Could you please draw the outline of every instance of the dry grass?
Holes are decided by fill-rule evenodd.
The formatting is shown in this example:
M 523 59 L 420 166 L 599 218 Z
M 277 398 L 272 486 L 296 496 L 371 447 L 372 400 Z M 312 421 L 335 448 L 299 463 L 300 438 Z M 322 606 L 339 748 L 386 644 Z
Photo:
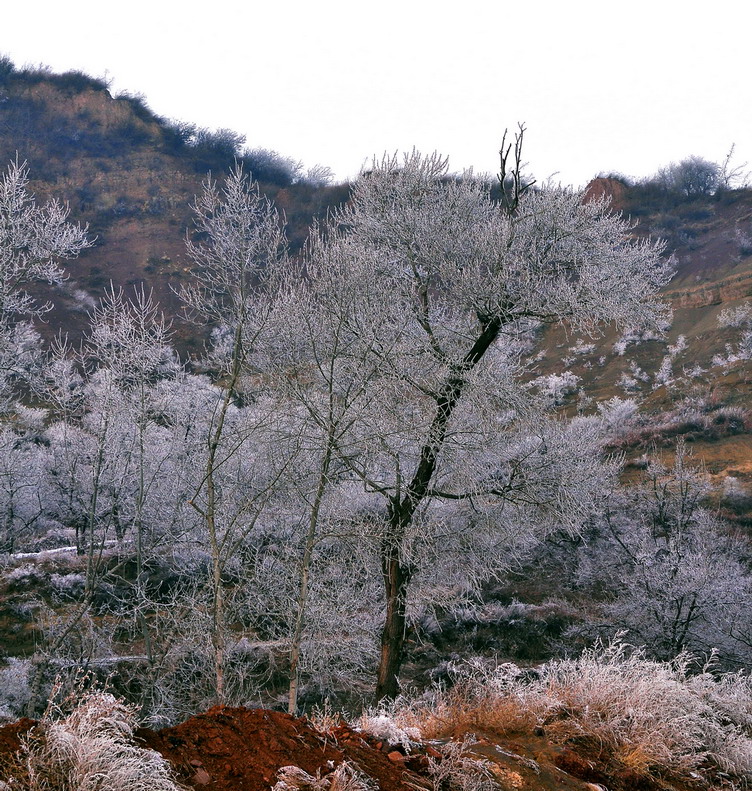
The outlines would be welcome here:
M 286 766 L 281 768 L 277 775 L 277 781 L 272 787 L 272 791 L 374 791 L 375 783 L 352 764 L 346 761 L 338 765 L 334 771 L 322 777 L 320 773 L 314 776 L 295 766 Z
M 401 727 L 417 729 L 423 739 L 441 739 L 459 737 L 470 732 L 474 733 L 485 732 L 500 735 L 531 731 L 537 726 L 537 715 L 529 703 L 527 693 L 523 686 L 515 684 L 514 679 L 520 674 L 516 666 L 503 665 L 495 677 L 495 684 L 485 684 L 486 672 L 478 666 L 471 664 L 455 669 L 456 681 L 450 689 L 441 689 L 432 696 L 416 702 L 398 701 L 392 717 Z M 501 680 L 508 674 L 508 683 Z
M 455 737 L 464 732 L 523 733 L 542 728 L 548 739 L 596 754 L 608 771 L 647 779 L 663 775 L 685 776 L 701 771 L 709 775 L 722 770 L 744 785 L 752 780 L 752 682 L 749 677 L 738 674 L 715 677 L 705 667 L 693 675 L 691 657 L 684 655 L 671 662 L 651 661 L 619 641 L 597 646 L 578 659 L 553 661 L 542 667 L 538 674 L 526 674 L 509 664 L 490 672 L 482 672 L 477 668 L 458 668 L 459 683 L 451 690 L 437 692 L 432 699 L 405 705 L 394 715 L 398 723 L 417 727 L 425 738 Z
M 84 693 L 76 706 L 66 713 L 64 704 L 50 706 L 39 724 L 24 737 L 22 748 L 12 766 L 4 767 L 5 787 L 14 791 L 146 791 L 180 791 L 181 787 L 173 778 L 168 764 L 158 753 L 136 746 L 131 739 L 136 725 L 133 710 L 107 692 L 95 691 Z

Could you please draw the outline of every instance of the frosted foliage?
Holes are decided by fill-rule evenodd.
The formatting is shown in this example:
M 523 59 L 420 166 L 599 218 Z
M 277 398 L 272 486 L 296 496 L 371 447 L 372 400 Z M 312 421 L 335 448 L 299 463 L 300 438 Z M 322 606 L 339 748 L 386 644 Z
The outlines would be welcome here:
M 29 698 L 28 674 L 29 666 L 28 660 L 22 660 L 10 657 L 5 667 L 0 668 L 0 725 L 5 721 L 15 721 L 21 717 Z
M 691 674 L 691 657 L 683 654 L 670 662 L 649 661 L 641 651 L 631 651 L 624 643 L 614 642 L 605 646 L 599 645 L 586 651 L 579 659 L 550 662 L 542 668 L 541 681 L 533 683 L 527 693 L 529 702 L 551 715 L 565 707 L 578 722 L 578 730 L 612 743 L 639 746 L 646 762 L 684 770 L 695 769 L 707 758 L 740 777 L 752 777 L 752 742 L 748 735 L 752 694 L 749 677 L 739 675 L 727 675 L 718 680 L 709 673 Z
M 722 311 L 719 316 L 719 325 L 742 329 L 742 334 L 736 351 L 727 353 L 728 361 L 733 362 L 733 358 L 738 359 L 747 360 L 752 359 L 752 303 L 746 303 L 734 309 L 726 309 Z
M 365 775 L 354 765 L 344 760 L 331 772 L 322 777 L 319 772 L 315 777 L 297 766 L 284 766 L 279 769 L 276 782 L 272 787 L 272 791 L 373 791 L 374 783 L 372 779 Z
M 62 282 L 64 273 L 57 263 L 58 259 L 74 258 L 89 245 L 85 230 L 67 221 L 68 209 L 54 200 L 40 207 L 28 191 L 28 168 L 15 160 L 0 178 L 0 411 L 7 406 L 7 401 L 17 380 L 32 378 L 41 360 L 39 336 L 30 324 L 23 319 L 44 314 L 51 306 L 37 304 L 27 288 L 34 281 L 45 281 L 52 284 Z
M 37 279 L 59 284 L 65 275 L 54 259 L 75 257 L 88 245 L 85 230 L 67 221 L 68 209 L 54 200 L 40 207 L 28 191 L 28 170 L 24 164 L 13 161 L 0 179 L 0 325 L 5 328 L 11 315 L 29 315 L 43 312 L 45 307 L 36 306 L 30 294 L 24 290 L 25 285 Z
M 493 791 L 499 787 L 498 783 L 491 769 L 493 763 L 477 757 L 472 757 L 468 754 L 471 747 L 476 743 L 474 738 L 469 735 L 458 741 L 451 741 L 437 746 L 440 758 L 429 757 L 427 769 L 434 791 L 447 788 L 456 791 Z
M 126 299 L 122 291 L 111 289 L 92 314 L 92 328 L 87 339 L 87 356 L 94 357 L 100 366 L 109 370 L 116 383 L 126 388 L 148 382 L 176 371 L 174 353 L 169 345 L 169 334 L 165 322 L 151 296 L 138 289 L 132 299 Z
M 673 383 L 673 363 L 671 355 L 666 355 L 663 359 L 655 377 L 655 381 L 653 385 L 653 389 L 656 389 L 661 386 L 668 386 Z
M 194 203 L 195 229 L 205 241 L 188 243 L 188 253 L 195 266 L 194 278 L 198 284 L 180 289 L 180 295 L 188 308 L 202 321 L 209 320 L 234 335 L 238 331 L 252 337 L 255 324 L 259 316 L 259 295 L 258 284 L 273 274 L 285 240 L 279 215 L 267 199 L 261 196 L 257 185 L 238 167 L 229 174 L 221 190 L 214 182 L 208 181 Z
M 614 397 L 606 401 L 598 404 L 598 411 L 606 429 L 611 436 L 619 437 L 629 431 L 636 424 L 639 408 L 637 402 L 633 399 L 622 399 L 618 397 Z
M 30 323 L 22 321 L 5 327 L 0 322 L 0 412 L 10 410 L 19 383 L 25 381 L 34 383 L 42 360 L 42 348 L 41 339 L 39 335 Z
M 658 256 L 659 248 L 652 244 L 626 243 L 627 223 L 608 211 L 605 202 L 591 201 L 583 204 L 580 194 L 559 187 L 524 194 L 517 213 L 505 214 L 489 200 L 482 184 L 471 179 L 444 179 L 447 163 L 436 155 L 425 157 L 416 153 L 400 158 L 385 158 L 355 184 L 351 207 L 340 218 L 366 244 L 398 254 L 390 268 L 396 287 L 403 283 L 411 292 L 418 283 L 442 284 L 443 303 L 481 317 L 499 316 L 509 320 L 526 316 L 549 320 L 566 317 L 576 324 L 589 327 L 599 321 L 617 321 L 634 325 L 656 323 L 662 313 L 647 299 L 670 278 L 671 266 Z
M 645 328 L 637 328 L 631 327 L 625 330 L 614 345 L 613 350 L 618 356 L 623 356 L 627 349 L 631 345 L 638 345 L 650 341 L 663 341 L 665 338 L 665 334 L 670 328 L 670 322 L 665 314 L 658 322 L 656 326 Z
M 720 658 L 727 664 L 748 663 L 752 656 L 744 625 L 752 602 L 752 579 L 742 561 L 745 549 L 736 540 L 724 534 L 716 520 L 698 504 L 710 489 L 704 476 L 690 464 L 681 446 L 674 466 L 667 469 L 652 459 L 644 483 L 632 493 L 616 498 L 604 515 L 605 523 L 580 558 L 580 581 L 600 584 L 611 592 L 611 598 L 604 606 L 607 622 L 627 630 L 631 640 L 646 645 L 655 656 L 667 659 L 686 649 L 702 652 L 718 649 Z
M 254 305 L 266 323 L 248 348 L 247 364 L 269 372 L 284 394 L 307 412 L 304 437 L 319 438 L 322 491 L 337 482 L 331 471 L 359 482 L 371 501 L 361 513 L 373 532 L 381 569 L 390 568 L 387 590 L 388 609 L 398 619 L 419 613 L 429 591 L 428 570 L 445 572 L 456 558 L 451 587 L 464 596 L 482 580 L 508 566 L 516 549 L 553 525 L 574 529 L 599 498 L 614 469 L 601 463 L 589 429 L 576 437 L 544 416 L 545 409 L 521 384 L 522 356 L 530 353 L 540 324 L 561 321 L 587 333 L 603 321 L 646 328 L 659 326 L 665 311 L 651 297 L 669 278 L 671 267 L 654 244 L 631 241 L 629 225 L 608 212 L 604 202 L 583 203 L 581 194 L 558 188 L 527 192 L 502 206 L 489 198 L 487 185 L 468 175 L 452 178 L 442 157 L 413 154 L 383 158 L 357 180 L 350 199 L 311 240 L 302 269 L 288 261 L 275 270 L 273 299 Z M 307 496 L 316 521 L 321 498 Z M 405 633 L 396 622 L 388 629 Z
M 580 378 L 569 371 L 565 371 L 561 374 L 552 374 L 539 377 L 534 380 L 531 384 L 536 386 L 541 395 L 550 406 L 557 406 L 562 405 L 565 401 L 567 396 L 576 392 Z
M 47 516 L 47 510 L 52 504 L 45 483 L 45 468 L 48 450 L 34 441 L 35 434 L 17 433 L 4 426 L 0 428 L 0 553 L 31 549 L 30 543 Z

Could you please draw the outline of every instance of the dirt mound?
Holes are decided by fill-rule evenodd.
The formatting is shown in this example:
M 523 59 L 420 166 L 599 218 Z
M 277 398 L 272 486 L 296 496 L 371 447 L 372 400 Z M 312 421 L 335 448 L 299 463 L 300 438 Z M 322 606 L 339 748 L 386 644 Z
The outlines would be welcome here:
M 292 717 L 282 713 L 259 709 L 229 708 L 220 705 L 177 726 L 155 731 L 141 729 L 135 734 L 142 744 L 157 751 L 170 761 L 182 781 L 195 789 L 210 788 L 214 791 L 267 791 L 276 780 L 279 768 L 293 764 L 313 775 L 326 776 L 345 760 L 355 763 L 363 773 L 376 780 L 381 791 L 415 791 L 414 785 L 426 785 L 412 769 L 420 769 L 421 760 L 427 764 L 426 756 L 415 756 L 408 759 L 395 750 L 384 752 L 383 746 L 343 725 L 327 733 L 320 732 L 305 719 Z

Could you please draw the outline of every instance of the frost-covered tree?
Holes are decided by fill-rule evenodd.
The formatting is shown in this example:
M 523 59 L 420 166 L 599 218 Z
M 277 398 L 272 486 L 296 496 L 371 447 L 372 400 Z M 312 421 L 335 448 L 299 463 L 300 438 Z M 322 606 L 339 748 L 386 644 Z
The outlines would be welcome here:
M 376 545 L 384 587 L 384 613 L 377 697 L 396 695 L 411 596 L 428 569 L 443 568 L 444 549 L 480 562 L 462 566 L 475 581 L 508 563 L 498 537 L 526 537 L 541 521 L 576 526 L 597 496 L 612 470 L 598 462 L 596 436 L 542 416 L 530 394 L 518 386 L 520 339 L 533 323 L 565 321 L 579 331 L 590 331 L 606 320 L 630 326 L 658 324 L 663 310 L 652 298 L 672 273 L 657 244 L 632 240 L 629 225 L 599 201 L 585 202 L 581 194 L 562 188 L 528 189 L 519 178 L 521 134 L 510 162 L 510 147 L 503 148 L 501 182 L 506 190 L 502 204 L 491 199 L 486 185 L 470 177 L 452 178 L 440 156 L 385 157 L 355 183 L 351 199 L 310 246 L 306 269 L 311 300 L 340 328 L 344 340 L 336 350 L 317 350 L 302 333 L 292 334 L 299 354 L 308 354 L 308 367 L 297 366 L 310 384 L 338 394 L 348 392 L 355 367 L 362 378 L 353 415 L 334 436 L 335 458 L 361 486 L 368 503 L 352 517 L 365 525 Z
M 629 640 L 645 645 L 652 656 L 668 661 L 685 650 L 706 654 L 717 649 L 723 663 L 748 665 L 751 655 L 747 628 L 752 600 L 752 578 L 745 565 L 746 551 L 742 543 L 725 533 L 723 525 L 700 505 L 709 491 L 707 476 L 695 465 L 681 442 L 670 467 L 652 458 L 642 483 L 629 491 L 616 492 L 595 533 L 580 551 L 580 583 L 595 584 L 608 596 L 601 610 L 611 629 L 628 630 Z
M 39 305 L 27 289 L 28 285 L 36 281 L 59 283 L 64 279 L 64 274 L 58 263 L 60 259 L 74 258 L 89 245 L 85 229 L 68 222 L 68 208 L 54 200 L 40 206 L 28 190 L 28 168 L 17 160 L 12 162 L 0 179 L 0 403 L 9 397 L 11 382 L 27 377 L 38 362 L 40 349 L 38 337 L 31 324 L 31 319 L 45 313 L 50 305 Z
M 209 180 L 194 205 L 196 241 L 188 241 L 188 252 L 195 266 L 195 285 L 181 289 L 180 294 L 188 309 L 200 320 L 214 325 L 216 340 L 210 361 L 223 378 L 224 394 L 211 413 L 200 462 L 203 473 L 190 502 L 204 523 L 210 549 L 212 570 L 213 630 L 217 700 L 224 703 L 225 613 L 222 577 L 226 560 L 232 556 L 241 532 L 247 532 L 259 510 L 259 506 L 281 475 L 281 469 L 271 470 L 268 478 L 262 483 L 263 475 L 247 482 L 245 496 L 239 510 L 230 508 L 219 482 L 220 471 L 236 462 L 245 436 L 254 429 L 246 424 L 238 435 L 238 421 L 233 421 L 241 376 L 247 369 L 247 360 L 265 323 L 265 312 L 262 285 L 275 271 L 275 265 L 283 255 L 285 236 L 278 214 L 268 200 L 261 197 L 258 188 L 238 166 L 229 175 L 221 188 Z M 264 422 L 265 414 L 257 413 L 251 421 Z

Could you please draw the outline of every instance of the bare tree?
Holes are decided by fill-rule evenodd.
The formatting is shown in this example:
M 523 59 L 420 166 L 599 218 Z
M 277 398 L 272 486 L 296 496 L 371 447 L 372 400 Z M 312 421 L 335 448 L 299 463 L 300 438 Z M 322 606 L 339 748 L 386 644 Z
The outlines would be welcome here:
M 724 186 L 724 169 L 716 163 L 710 161 L 698 156 L 691 156 L 677 163 L 673 163 L 661 169 L 657 175 L 657 181 L 667 191 L 674 192 L 689 198 L 714 194 L 719 187 Z
M 50 305 L 37 303 L 26 289 L 29 284 L 36 281 L 59 283 L 64 279 L 64 273 L 56 261 L 75 257 L 90 244 L 86 235 L 86 229 L 68 222 L 68 208 L 53 200 L 40 207 L 28 189 L 28 168 L 17 160 L 10 163 L 6 172 L 0 179 L 0 397 L 5 396 L 9 381 L 28 372 L 39 355 L 38 337 L 28 320 L 48 312 Z
M 229 528 L 237 525 L 237 514 L 221 525 L 221 493 L 217 485 L 218 471 L 239 451 L 242 441 L 237 436 L 228 438 L 229 420 L 248 355 L 264 322 L 263 282 L 272 275 L 283 250 L 284 234 L 277 212 L 238 166 L 226 178 L 222 191 L 210 180 L 194 204 L 196 230 L 200 241 L 188 241 L 188 252 L 196 267 L 196 285 L 181 290 L 180 294 L 189 310 L 201 319 L 214 325 L 218 341 L 212 361 L 223 377 L 224 394 L 211 417 L 204 452 L 204 475 L 190 503 L 204 522 L 209 540 L 212 564 L 213 632 L 217 699 L 224 702 L 225 608 L 222 579 L 223 560 L 232 555 L 232 548 L 237 537 Z M 269 488 L 262 485 L 243 506 L 250 513 Z
M 490 199 L 486 186 L 470 177 L 450 177 L 445 160 L 438 156 L 385 157 L 357 180 L 349 203 L 328 224 L 321 243 L 311 246 L 307 268 L 312 295 L 326 293 L 330 320 L 342 323 L 349 340 L 338 360 L 311 358 L 309 376 L 314 380 L 323 367 L 335 373 L 334 393 L 350 378 L 347 362 L 358 359 L 367 373 L 358 416 L 334 445 L 339 460 L 372 499 L 371 528 L 379 547 L 385 611 L 376 697 L 392 697 L 397 693 L 411 587 L 431 555 L 439 555 L 458 525 L 478 524 L 471 514 L 528 530 L 534 523 L 528 511 L 574 526 L 585 515 L 611 471 L 595 462 L 595 443 L 539 416 L 528 393 L 519 388 L 517 342 L 535 323 L 564 321 L 582 331 L 593 331 L 605 320 L 631 325 L 656 323 L 664 310 L 650 298 L 670 278 L 671 268 L 656 244 L 631 240 L 629 224 L 610 213 L 603 202 L 584 202 L 582 195 L 563 188 L 529 189 L 519 177 L 522 129 L 513 147 L 503 147 L 501 180 L 506 192 L 501 205 Z M 486 569 L 504 566 L 505 557 L 487 557 Z M 471 544 L 473 529 L 464 528 L 465 540 Z

